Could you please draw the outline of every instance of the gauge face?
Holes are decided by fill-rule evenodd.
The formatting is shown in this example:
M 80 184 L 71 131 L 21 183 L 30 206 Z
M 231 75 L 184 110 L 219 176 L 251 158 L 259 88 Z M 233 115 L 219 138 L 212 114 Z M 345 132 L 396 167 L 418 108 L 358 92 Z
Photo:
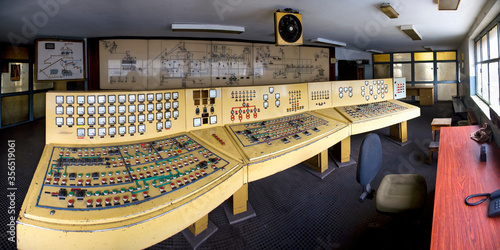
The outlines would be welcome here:
M 99 104 L 104 104 L 106 102 L 106 98 L 105 95 L 99 95 L 97 99 Z
M 61 117 L 56 117 L 56 124 L 57 126 L 61 126 L 64 125 L 64 119 Z
M 144 112 L 145 110 L 145 105 L 144 104 L 140 104 L 139 106 L 138 104 L 138 111 L 140 112 Z
M 85 123 L 85 118 L 81 117 L 77 118 L 77 124 L 78 126 L 86 124 Z
M 126 131 L 126 128 L 124 126 L 120 126 L 118 129 L 118 133 L 121 135 L 124 135 Z
M 171 103 L 170 102 L 166 102 L 165 105 L 165 109 L 167 109 L 167 110 L 171 108 Z
M 157 125 L 157 130 L 159 130 L 163 129 L 163 123 L 162 122 L 158 122 Z
M 94 115 L 95 113 L 95 107 L 93 106 L 89 106 L 87 111 L 89 115 Z
M 109 114 L 113 114 L 116 113 L 116 106 L 112 105 L 113 106 L 109 106 L 108 109 Z
M 209 98 L 216 98 L 217 96 L 217 92 L 214 88 L 213 90 L 209 90 Z
M 361 86 L 361 90 L 365 90 L 365 87 L 363 86 Z
M 126 100 L 126 96 L 124 95 L 119 95 L 118 98 L 118 102 L 120 103 L 124 103 Z
M 161 120 L 163 118 L 163 114 L 161 112 L 156 114 L 156 118 L 157 120 Z
M 129 105 L 128 109 L 129 107 L 129 113 L 134 113 L 136 110 L 136 106 L 134 105 Z
M 157 103 L 156 106 L 156 110 L 161 110 L 163 106 L 162 103 Z
M 165 124 L 165 129 L 170 129 L 171 127 L 171 121 L 166 121 Z
M 280 94 L 278 93 L 276 93 L 275 96 L 276 99 L 279 99 L 280 98 Z
M 172 105 L 174 109 L 177 109 L 178 107 L 178 102 L 176 101 L 174 101 Z
M 142 122 L 141 123 L 145 121 L 145 115 L 143 114 L 141 115 L 139 115 L 138 118 L 138 122 Z
M 81 128 L 83 129 L 77 129 L 77 136 L 80 137 L 84 137 L 85 135 L 85 129 Z
M 352 87 L 349 87 L 349 91 L 352 92 Z
M 268 108 L 269 104 L 268 102 L 264 102 L 263 105 L 264 108 Z
M 118 119 L 118 123 L 120 124 L 124 124 L 126 121 L 126 117 L 124 116 L 119 116 Z
M 264 94 L 263 96 L 263 100 L 266 101 L 268 100 L 268 94 Z
M 77 104 L 84 104 L 85 102 L 85 97 L 83 96 L 77 96 Z
M 64 97 L 62 96 L 56 96 L 56 104 L 63 104 L 64 100 Z
M 164 94 L 165 100 L 170 100 L 171 98 L 171 94 L 172 93 L 168 92 Z
M 343 87 L 340 87 L 339 90 L 339 92 L 343 92 Z
M 69 115 L 73 115 L 74 113 L 74 107 L 72 106 L 68 106 L 66 109 L 66 114 Z
M 106 123 L 106 117 L 99 117 L 98 120 L 98 124 L 101 125 L 105 125 Z
M 115 116 L 111 116 L 108 118 L 108 122 L 111 126 L 112 125 L 116 124 L 116 117 Z
M 56 106 L 56 114 L 58 114 L 59 115 L 64 113 L 64 108 L 61 106 Z
M 161 93 L 157 93 L 156 95 L 156 99 L 157 101 L 161 101 L 163 96 L 162 95 Z
M 98 135 L 101 136 L 105 136 L 106 134 L 106 128 L 99 128 L 98 131 Z
M 111 103 L 115 103 L 116 101 L 116 96 L 114 95 L 109 95 L 108 98 L 108 102 Z
M 348 93 L 346 92 L 348 92 L 348 87 L 344 87 L 344 92 Z
M 210 119 L 210 124 L 216 124 L 217 122 L 217 116 L 211 116 Z
M 85 113 L 85 109 L 82 105 L 82 107 L 77 107 L 77 114 L 79 115 L 83 115 Z
M 74 96 L 67 96 L 66 99 L 66 103 L 69 104 L 73 104 L 74 102 Z
M 74 118 L 70 117 L 67 117 L 66 122 L 67 125 L 69 126 L 73 126 L 74 124 Z
M 150 122 L 154 120 L 154 115 L 152 114 L 148 114 L 147 117 L 148 121 L 150 121 Z
M 365 81 L 365 82 L 366 87 L 369 83 L 369 81 Z
M 88 136 L 93 137 L 94 137 L 96 132 L 95 129 L 96 128 L 89 128 L 88 131 Z
M 179 111 L 173 111 L 173 118 L 177 118 L 179 115 Z
M 127 108 L 123 105 L 119 105 L 121 106 L 118 106 L 118 113 L 122 114 L 125 113 L 126 109 Z
M 269 93 L 271 93 L 271 95 L 274 91 L 274 87 L 269 87 Z
M 112 136 L 116 135 L 116 128 L 114 127 L 110 127 L 108 130 L 109 135 Z
M 139 125 L 138 128 L 138 132 L 140 133 L 144 133 L 145 131 L 145 125 Z
M 151 102 L 152 101 L 154 100 L 154 94 L 147 94 L 147 101 Z
M 106 107 L 104 106 L 99 106 L 98 109 L 98 113 L 101 114 L 105 114 L 106 110 Z
M 172 95 L 173 100 L 177 100 L 179 96 L 178 93 L 179 92 L 173 92 Z
M 150 112 L 154 110 L 154 105 L 152 104 L 148 104 L 147 107 L 148 112 Z
M 129 126 L 129 133 L 132 134 L 136 132 L 136 127 L 134 126 Z
M 165 114 L 165 118 L 167 119 L 171 118 L 171 112 L 170 111 L 166 111 Z
M 91 96 L 87 96 L 87 100 L 88 104 L 94 104 L 95 102 L 95 96 L 93 95 L 89 95 Z
M 131 101 L 131 103 L 136 101 L 136 95 L 135 94 L 130 94 L 128 97 L 130 103 Z
M 91 126 L 95 125 L 95 117 L 89 117 L 88 120 L 88 125 L 92 125 Z
M 194 127 L 198 127 L 201 126 L 201 118 L 194 118 L 193 121 L 193 125 Z
M 349 97 L 352 97 L 353 95 L 353 93 L 351 92 L 349 92 Z
M 280 100 L 276 100 L 275 104 L 277 105 L 275 106 L 279 106 L 280 104 Z
M 138 97 L 138 101 L 140 102 L 144 102 L 145 100 L 145 94 L 139 94 Z
M 343 92 L 339 93 L 339 98 L 342 98 L 343 97 L 343 93 L 341 93 Z
M 130 115 L 128 118 L 128 122 L 131 123 L 135 123 L 135 121 L 136 117 L 134 115 Z

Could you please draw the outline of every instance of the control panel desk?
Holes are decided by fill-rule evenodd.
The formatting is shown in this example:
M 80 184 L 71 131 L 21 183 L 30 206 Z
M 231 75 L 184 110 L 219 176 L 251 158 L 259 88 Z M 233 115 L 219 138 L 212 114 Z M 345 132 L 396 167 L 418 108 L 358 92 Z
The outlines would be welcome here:
M 490 193 L 500 188 L 500 151 L 494 143 L 485 143 L 487 154 L 487 162 L 480 162 L 480 154 L 481 144 L 469 138 L 471 133 L 475 132 L 480 126 L 463 126 L 459 127 L 443 127 L 441 130 L 440 151 L 438 160 L 433 220 L 431 244 L 431 249 L 500 249 L 500 242 L 498 238 L 500 234 L 500 217 L 487 218 L 488 201 L 476 206 L 468 206 L 463 202 L 468 195 L 483 193 Z M 477 197 L 471 201 L 477 201 Z

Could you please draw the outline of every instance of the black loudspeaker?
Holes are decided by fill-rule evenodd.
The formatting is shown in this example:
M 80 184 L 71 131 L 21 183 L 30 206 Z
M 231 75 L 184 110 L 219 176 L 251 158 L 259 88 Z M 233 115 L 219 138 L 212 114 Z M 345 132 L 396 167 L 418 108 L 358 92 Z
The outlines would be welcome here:
M 281 12 L 275 12 L 275 27 L 276 45 L 302 45 L 303 43 L 302 15 L 300 14 Z

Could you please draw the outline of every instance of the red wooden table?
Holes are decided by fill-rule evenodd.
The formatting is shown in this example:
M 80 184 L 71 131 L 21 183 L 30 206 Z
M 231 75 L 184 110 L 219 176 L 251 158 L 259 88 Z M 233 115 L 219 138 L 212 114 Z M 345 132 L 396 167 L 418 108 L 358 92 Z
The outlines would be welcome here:
M 500 216 L 492 218 L 487 217 L 489 201 L 476 206 L 468 206 L 464 203 L 464 199 L 471 194 L 490 193 L 500 188 L 500 151 L 494 143 L 485 143 L 487 154 L 487 162 L 480 162 L 480 156 L 481 144 L 471 139 L 470 134 L 479 129 L 479 126 L 463 126 L 459 127 L 445 127 L 441 128 L 440 148 L 437 169 L 434 209 L 431 242 L 431 249 L 500 249 Z M 469 201 L 475 202 L 481 198 L 476 198 Z

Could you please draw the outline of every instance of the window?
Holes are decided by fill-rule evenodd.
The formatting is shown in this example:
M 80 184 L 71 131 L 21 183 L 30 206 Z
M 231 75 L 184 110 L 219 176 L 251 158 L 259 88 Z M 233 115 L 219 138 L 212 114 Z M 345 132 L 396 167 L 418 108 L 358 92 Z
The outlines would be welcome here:
M 498 19 L 480 34 L 475 40 L 476 74 L 476 93 L 483 101 L 492 106 L 500 106 L 499 70 L 499 49 L 498 26 Z

